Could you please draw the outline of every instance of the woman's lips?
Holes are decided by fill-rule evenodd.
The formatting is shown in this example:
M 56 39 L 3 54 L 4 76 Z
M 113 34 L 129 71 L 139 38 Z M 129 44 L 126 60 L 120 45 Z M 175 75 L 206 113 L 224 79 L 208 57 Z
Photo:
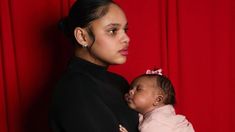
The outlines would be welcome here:
M 128 54 L 128 49 L 123 49 L 119 51 L 120 54 L 124 56 L 127 56 Z

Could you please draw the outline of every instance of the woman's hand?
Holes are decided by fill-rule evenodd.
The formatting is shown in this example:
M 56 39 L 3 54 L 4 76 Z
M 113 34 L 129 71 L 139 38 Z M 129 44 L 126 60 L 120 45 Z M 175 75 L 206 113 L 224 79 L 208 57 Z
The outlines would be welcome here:
M 120 132 L 129 132 L 125 129 L 127 128 L 125 128 L 121 125 L 119 125 L 119 128 Z

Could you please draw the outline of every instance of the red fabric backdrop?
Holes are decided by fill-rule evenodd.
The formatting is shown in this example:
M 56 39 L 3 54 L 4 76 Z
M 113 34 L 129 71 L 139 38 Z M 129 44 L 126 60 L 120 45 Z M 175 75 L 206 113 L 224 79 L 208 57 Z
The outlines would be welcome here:
M 235 96 L 233 95 L 235 92 L 235 58 L 235 0 L 229 0 L 147 0 L 143 1 L 129 0 L 115 0 L 122 6 L 126 13 L 129 23 L 129 36 L 131 37 L 130 48 L 130 54 L 126 64 L 118 66 L 112 66 L 110 70 L 123 75 L 129 80 L 142 73 L 147 69 L 155 67 L 162 67 L 165 72 L 173 82 L 175 86 L 177 99 L 177 112 L 186 115 L 189 120 L 193 123 L 194 127 L 197 132 L 235 132 Z M 66 15 L 69 8 L 73 0 L 42 0 L 38 1 L 30 0 L 22 0 L 18 1 L 10 0 L 0 0 L 0 132 L 49 132 L 47 120 L 47 116 L 51 91 L 53 87 L 65 68 L 68 60 L 72 53 L 72 49 L 67 40 L 62 33 L 58 31 L 56 23 L 62 16 Z

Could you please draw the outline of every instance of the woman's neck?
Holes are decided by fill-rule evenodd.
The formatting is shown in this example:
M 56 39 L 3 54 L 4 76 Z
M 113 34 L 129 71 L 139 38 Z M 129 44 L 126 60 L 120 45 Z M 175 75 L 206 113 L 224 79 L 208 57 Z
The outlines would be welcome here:
M 88 49 L 89 48 L 76 48 L 75 51 L 75 53 L 74 53 L 76 57 L 82 58 L 83 59 L 89 62 L 100 66 L 107 67 L 110 65 L 106 63 L 102 61 L 101 61 L 96 57 L 92 54 L 91 53 Z

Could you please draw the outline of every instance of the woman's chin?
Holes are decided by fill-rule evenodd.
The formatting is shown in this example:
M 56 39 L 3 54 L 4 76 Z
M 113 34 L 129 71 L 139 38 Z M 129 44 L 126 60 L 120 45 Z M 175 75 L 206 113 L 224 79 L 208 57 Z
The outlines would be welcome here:
M 115 64 L 122 64 L 126 63 L 127 59 L 127 57 L 122 57 L 118 58 L 115 62 Z

